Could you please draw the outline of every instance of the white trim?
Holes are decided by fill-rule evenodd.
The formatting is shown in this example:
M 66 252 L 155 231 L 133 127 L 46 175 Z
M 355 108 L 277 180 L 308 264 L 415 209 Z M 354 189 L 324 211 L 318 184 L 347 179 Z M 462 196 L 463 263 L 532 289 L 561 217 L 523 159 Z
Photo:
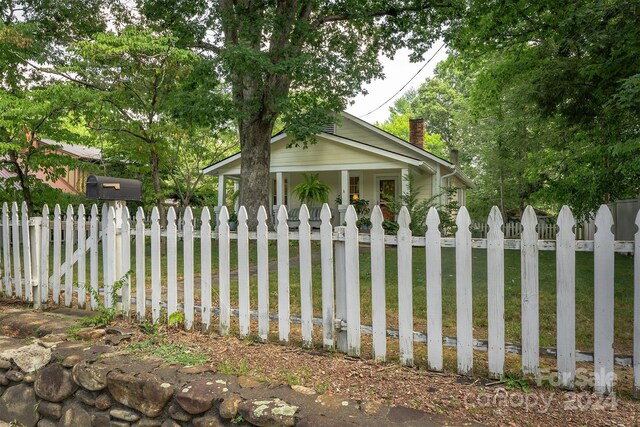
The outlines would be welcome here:
M 352 140 L 336 135 L 321 133 L 320 136 L 326 139 L 346 145 L 355 148 L 395 160 L 405 163 L 411 164 L 415 166 L 420 166 L 424 164 L 424 162 L 420 160 L 402 154 L 396 153 L 386 150 L 364 143 Z
M 339 171 L 344 169 L 353 170 L 369 170 L 392 169 L 401 169 L 407 165 L 405 164 L 391 163 L 365 163 L 359 164 L 355 163 L 353 164 L 317 165 L 287 166 L 273 167 L 270 171 L 270 173 L 284 172 L 316 172 Z M 225 175 L 236 175 L 240 173 L 240 168 L 226 170 Z

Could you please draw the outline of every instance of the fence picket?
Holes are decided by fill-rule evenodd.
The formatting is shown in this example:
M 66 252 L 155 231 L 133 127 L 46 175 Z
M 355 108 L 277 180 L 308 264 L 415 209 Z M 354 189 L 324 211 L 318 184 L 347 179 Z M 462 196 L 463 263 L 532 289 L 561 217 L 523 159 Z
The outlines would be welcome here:
M 427 315 L 428 363 L 429 369 L 437 371 L 443 371 L 442 327 L 442 299 L 441 244 L 440 246 L 441 234 L 439 227 L 440 221 L 438 213 L 435 207 L 431 207 L 427 215 L 426 222 L 427 228 L 426 235 L 426 250 L 427 308 Z
M 386 298 L 385 255 L 384 232 L 382 225 L 384 218 L 380 208 L 377 204 L 373 209 L 371 215 L 371 227 L 370 231 L 371 245 L 371 300 L 373 343 L 373 355 L 375 360 L 386 361 Z
M 110 308 L 117 302 L 113 300 L 113 291 L 115 283 L 120 279 L 116 277 L 116 258 L 114 255 L 116 252 L 116 216 L 114 207 L 109 207 L 107 211 L 106 228 L 106 238 L 105 251 L 102 256 L 107 259 L 106 263 L 107 269 L 105 272 L 105 282 L 104 291 L 105 307 Z
M 60 268 L 61 264 L 61 238 L 62 234 L 61 225 L 61 209 L 58 203 L 54 208 L 53 246 L 53 277 L 52 281 L 53 291 L 53 295 L 52 295 L 54 304 L 58 305 L 59 303 L 61 282 Z
M 3 201 L 2 210 L 2 238 L 3 260 L 3 275 L 6 294 L 9 296 L 13 295 L 13 288 L 11 282 L 12 279 L 11 270 L 10 236 L 10 226 L 8 210 L 8 204 Z
M 634 333 L 633 337 L 634 353 L 633 357 L 634 379 L 634 397 L 640 400 L 640 210 L 636 216 L 635 223 L 639 230 L 635 233 L 634 248 Z
M 560 386 L 571 389 L 574 385 L 576 366 L 575 351 L 576 347 L 575 338 L 575 236 L 572 228 L 577 224 L 569 208 L 566 204 L 560 211 L 557 222 L 559 230 L 556 236 L 556 266 L 557 296 L 557 359 L 558 377 Z
M 158 323 L 160 320 L 161 284 L 161 255 L 160 251 L 161 241 L 161 233 L 159 221 L 160 217 L 158 208 L 154 206 L 152 210 L 151 219 L 151 273 L 152 307 L 152 319 L 153 323 Z
M 73 294 L 73 285 L 74 277 L 73 270 L 74 262 L 73 264 L 74 244 L 74 210 L 72 205 L 68 205 L 66 212 L 65 231 L 65 277 L 65 307 L 71 307 Z
M 487 234 L 487 272 L 488 294 L 488 354 L 489 376 L 498 379 L 502 378 L 504 369 L 505 351 L 504 336 L 505 332 L 504 309 L 504 235 L 501 228 L 503 224 L 502 215 L 498 207 L 493 206 L 490 212 L 488 220 L 489 230 Z
M 277 253 L 278 275 L 278 320 L 279 338 L 281 342 L 289 342 L 290 320 L 290 294 L 289 271 L 289 232 L 287 211 L 285 206 L 281 205 L 278 212 L 277 219 Z
M 191 330 L 194 322 L 194 240 L 193 236 L 194 232 L 193 215 L 191 208 L 187 207 L 183 216 L 183 224 L 182 228 L 183 232 L 184 260 L 184 269 L 183 286 L 184 294 L 183 298 L 184 302 L 184 325 L 186 330 Z
M 261 340 L 266 342 L 268 340 L 269 328 L 269 271 L 268 248 L 268 237 L 267 214 L 266 210 L 264 206 L 260 206 L 257 217 L 258 221 L 257 230 L 257 258 L 258 314 L 258 333 Z
M 78 287 L 77 291 L 78 307 L 81 308 L 85 308 L 86 300 L 86 227 L 85 208 L 83 204 L 80 204 L 78 208 L 77 231 L 77 248 L 79 253 L 79 257 L 77 263 Z M 123 241 L 128 242 L 128 239 Z
M 21 208 L 21 213 L 22 235 L 24 280 L 24 296 L 29 302 L 33 301 L 31 277 L 31 251 L 30 247 L 31 243 L 30 235 L 29 214 L 26 202 L 23 202 Z
M 23 294 L 22 289 L 22 271 L 20 253 L 20 236 L 19 221 L 18 206 L 16 202 L 13 202 L 12 207 L 12 225 L 13 247 L 13 256 L 14 278 L 14 284 L 15 294 L 17 298 L 22 298 Z
M 538 234 L 536 230 L 537 220 L 535 212 L 531 206 L 527 206 L 522 216 L 521 249 L 521 288 L 522 330 L 522 370 L 524 374 L 538 374 L 539 360 L 539 303 L 538 290 L 539 286 L 538 275 Z
M 90 305 L 92 310 L 96 310 L 98 306 L 98 301 L 96 297 L 99 289 L 99 243 L 98 214 L 98 209 L 96 204 L 93 204 L 91 209 L 90 230 L 90 285 L 92 290 L 91 294 Z
M 176 213 L 174 207 L 169 207 L 167 214 L 167 299 L 167 319 L 170 323 L 173 319 L 172 315 L 178 311 L 177 278 L 177 254 L 178 250 L 177 243 L 177 234 Z
M 309 211 L 305 203 L 300 207 L 299 218 L 300 223 L 298 228 L 299 234 L 299 251 L 300 273 L 300 290 L 301 312 L 301 326 L 303 347 L 312 348 L 312 340 L 313 326 L 312 322 L 313 314 L 312 291 L 312 274 L 311 251 L 311 229 L 309 223 Z
M 107 227 L 108 207 L 106 203 L 103 203 L 101 209 L 100 226 L 100 230 L 102 238 L 103 245 L 102 249 L 103 279 L 103 292 L 105 289 L 105 284 L 108 277 L 109 272 L 108 257 L 104 255 L 107 250 L 108 243 L 107 240 Z M 106 299 L 106 294 L 102 297 Z
M 229 225 L 228 226 L 229 216 L 227 209 L 224 205 L 219 212 L 219 223 L 218 227 L 219 239 L 219 306 L 220 313 L 219 320 L 220 335 L 224 336 L 229 334 L 230 322 L 230 256 L 229 258 L 230 248 Z
M 211 288 L 212 275 L 211 260 L 211 216 L 208 207 L 204 207 L 201 214 L 201 241 L 201 273 L 200 277 L 201 283 L 201 312 L 202 330 L 207 333 L 210 329 L 212 309 Z
M 145 216 L 143 208 L 139 207 L 136 213 L 136 233 L 135 237 L 136 245 L 136 259 L 135 263 L 136 267 L 136 313 L 138 321 L 144 321 L 146 313 L 146 284 L 145 271 L 146 267 L 145 258 L 145 224 L 144 222 Z
M 397 232 L 398 245 L 397 245 L 398 279 L 398 310 L 399 332 L 399 340 L 400 362 L 406 365 L 413 365 L 413 311 L 412 272 L 412 235 L 409 226 L 411 221 L 407 206 L 402 206 L 398 219 L 399 228 Z M 375 262 L 372 257 L 372 262 Z
M 345 255 L 346 277 L 347 337 L 347 355 L 358 357 L 360 356 L 361 336 L 360 326 L 361 322 L 360 307 L 359 256 L 358 229 L 356 225 L 357 219 L 357 215 L 353 205 L 349 205 L 345 217 L 346 224 L 345 231 Z
M 41 241 L 40 262 L 40 292 L 41 302 L 45 304 L 48 300 L 49 288 L 49 258 L 50 236 L 50 228 L 49 207 L 45 204 L 42 209 Z
M 250 328 L 250 311 L 249 276 L 249 235 L 247 222 L 248 218 L 247 212 L 244 206 L 241 206 L 237 214 L 238 223 L 237 227 L 238 239 L 238 292 L 239 314 L 239 322 L 240 336 L 244 338 L 249 334 Z
M 131 277 L 130 273 L 131 267 L 131 253 L 130 245 L 131 239 L 130 216 L 129 211 L 125 204 L 122 209 L 122 221 L 121 236 L 122 240 L 121 251 L 121 266 L 123 277 L 117 279 L 119 280 L 123 280 L 122 293 L 122 298 L 123 316 L 126 318 L 130 318 L 131 314 Z
M 456 234 L 456 304 L 457 320 L 456 324 L 457 328 L 457 361 L 458 373 L 462 375 L 467 375 L 471 374 L 473 366 L 473 335 L 472 330 L 473 326 L 472 309 L 472 282 L 471 233 L 469 227 L 471 223 L 469 215 L 466 207 L 462 206 L 459 211 L 456 220 L 457 229 Z
M 320 216 L 321 220 L 320 232 L 321 238 L 321 258 L 322 302 L 323 336 L 323 344 L 324 348 L 329 350 L 334 348 L 334 334 L 335 320 L 334 309 L 333 250 L 333 244 L 332 240 L 333 228 L 331 224 L 331 210 L 328 204 L 324 203 L 322 207 Z
M 613 350 L 614 330 L 614 235 L 611 229 L 613 225 L 613 217 L 607 205 L 602 204 L 597 212 L 595 222 L 597 230 L 594 236 L 594 378 L 595 382 L 594 387 L 595 392 L 601 394 L 610 393 L 613 389 L 613 372 L 614 354 Z

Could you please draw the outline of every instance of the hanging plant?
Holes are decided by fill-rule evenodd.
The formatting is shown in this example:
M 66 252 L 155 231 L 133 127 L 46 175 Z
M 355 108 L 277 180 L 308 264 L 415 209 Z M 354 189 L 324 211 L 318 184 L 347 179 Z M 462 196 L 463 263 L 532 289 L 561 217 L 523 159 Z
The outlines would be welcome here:
M 303 174 L 304 181 L 293 188 L 293 192 L 299 199 L 303 203 L 310 207 L 312 206 L 314 202 L 326 203 L 331 189 L 328 185 L 322 182 L 318 178 L 319 174 Z

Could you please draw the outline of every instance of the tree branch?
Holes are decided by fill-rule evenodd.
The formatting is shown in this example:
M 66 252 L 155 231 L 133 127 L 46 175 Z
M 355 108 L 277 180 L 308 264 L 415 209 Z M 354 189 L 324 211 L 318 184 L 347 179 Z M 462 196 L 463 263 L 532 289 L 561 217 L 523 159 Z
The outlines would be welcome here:
M 426 3 L 411 7 L 392 7 L 385 9 L 377 10 L 373 10 L 363 14 L 357 12 L 322 16 L 319 17 L 312 22 L 312 26 L 316 27 L 329 22 L 334 22 L 347 21 L 363 17 L 368 18 L 372 18 L 394 16 L 394 17 L 407 12 L 417 12 L 431 8 L 440 8 L 451 7 L 452 3 Z

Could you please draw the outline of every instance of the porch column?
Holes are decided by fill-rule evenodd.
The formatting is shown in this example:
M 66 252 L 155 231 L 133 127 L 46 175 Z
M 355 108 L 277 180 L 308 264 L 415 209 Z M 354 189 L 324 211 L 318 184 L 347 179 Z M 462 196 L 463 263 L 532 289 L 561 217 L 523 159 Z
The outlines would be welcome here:
M 349 170 L 341 170 L 341 197 L 342 203 L 338 207 L 339 212 L 340 216 L 340 220 L 339 225 L 344 224 L 346 211 L 350 203 L 349 184 Z
M 408 168 L 404 168 L 402 169 L 401 170 L 401 196 L 403 196 L 409 192 L 409 185 L 408 176 L 409 172 Z
M 278 213 L 280 206 L 284 204 L 284 180 L 282 172 L 276 172 L 276 205 L 273 206 L 273 221 L 274 227 L 277 227 L 277 219 Z
M 240 189 L 240 184 L 239 180 L 234 180 L 233 182 L 234 196 Z M 239 193 L 235 200 L 234 205 L 234 212 L 238 212 L 239 210 Z
M 214 207 L 215 217 L 215 229 L 218 230 L 219 220 L 219 216 L 221 207 L 225 205 L 226 201 L 226 176 L 223 174 L 219 174 L 218 181 L 218 204 Z
M 440 185 L 441 187 L 441 180 L 440 165 L 438 164 L 435 169 L 436 171 L 434 175 L 432 175 L 432 197 L 439 196 L 434 200 L 439 204 L 441 204 L 441 196 L 440 194 L 441 190 Z

